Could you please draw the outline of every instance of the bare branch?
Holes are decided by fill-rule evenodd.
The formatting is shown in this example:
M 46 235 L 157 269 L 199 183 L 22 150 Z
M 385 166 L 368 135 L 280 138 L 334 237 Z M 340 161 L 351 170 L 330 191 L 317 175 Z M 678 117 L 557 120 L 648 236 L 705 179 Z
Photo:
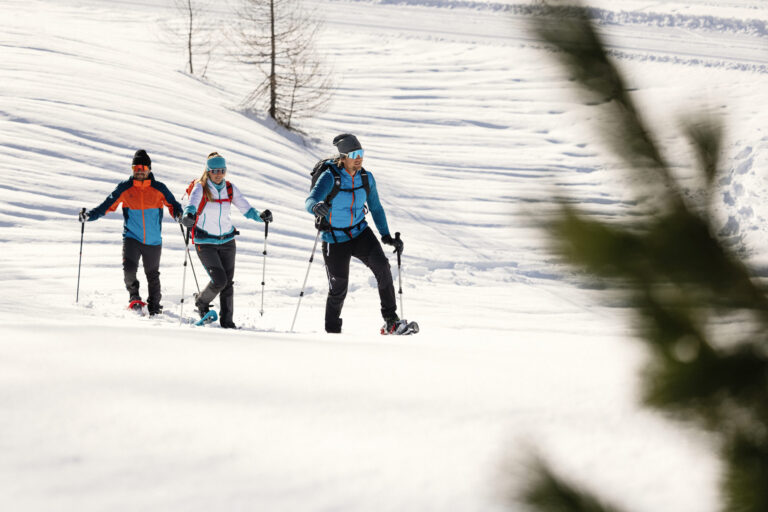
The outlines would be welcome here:
M 250 111 L 264 110 L 281 126 L 292 129 L 294 120 L 308 117 L 325 108 L 329 103 L 333 83 L 330 71 L 321 61 L 314 49 L 314 41 L 323 24 L 311 12 L 304 9 L 299 0 L 244 0 L 238 14 L 239 22 L 236 29 L 240 46 L 239 61 L 255 66 L 261 78 L 254 89 L 242 102 L 242 106 Z
M 214 52 L 220 43 L 220 37 L 216 36 L 217 30 L 211 27 L 208 16 L 211 6 L 210 0 L 174 0 L 174 5 L 178 14 L 178 19 L 164 23 L 164 28 L 173 38 L 177 44 L 182 44 L 186 58 L 186 69 L 191 74 L 201 70 L 200 76 L 204 76 Z M 198 57 L 204 58 L 204 65 L 200 67 L 195 63 Z

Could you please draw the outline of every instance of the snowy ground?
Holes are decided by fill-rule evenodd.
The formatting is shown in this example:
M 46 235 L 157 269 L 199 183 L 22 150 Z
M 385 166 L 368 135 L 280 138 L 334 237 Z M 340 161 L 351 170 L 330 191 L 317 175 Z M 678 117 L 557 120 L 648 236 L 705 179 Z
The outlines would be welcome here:
M 619 162 L 595 136 L 600 110 L 584 103 L 554 60 L 532 38 L 518 2 L 312 1 L 329 20 L 319 42 L 339 81 L 331 110 L 302 124 L 305 140 L 237 111 L 251 75 L 221 48 L 205 80 L 183 74 L 184 56 L 161 31 L 178 15 L 162 2 L 118 0 L 2 1 L 0 139 L 7 176 L 0 184 L 0 241 L 2 245 L 0 373 L 0 502 L 8 510 L 521 510 L 500 496 L 520 482 L 521 464 L 532 448 L 543 454 L 556 468 L 634 511 L 716 511 L 718 466 L 706 435 L 689 430 L 636 406 L 637 374 L 644 355 L 629 333 L 627 310 L 601 300 L 588 279 L 553 259 L 537 223 L 565 196 L 600 218 L 619 219 L 633 212 L 633 198 Z M 768 97 L 767 13 L 758 1 L 637 2 L 595 2 L 609 45 L 674 166 L 686 177 L 691 158 L 677 125 L 685 113 L 705 107 L 728 126 L 721 192 L 716 199 L 723 234 L 743 243 L 753 264 L 768 274 L 765 195 L 768 140 L 762 111 Z M 81 207 L 95 207 L 127 174 L 133 150 L 148 150 L 156 176 L 180 197 L 187 182 L 200 174 L 205 154 L 218 149 L 228 160 L 231 178 L 259 209 L 270 208 L 276 217 L 269 233 L 265 314 L 260 317 L 263 227 L 234 214 L 239 228 L 235 314 L 238 332 L 180 326 L 183 248 L 180 229 L 166 218 L 162 269 L 165 316 L 151 321 L 128 315 L 120 267 L 122 217 L 116 213 L 86 225 L 79 303 L 75 303 Z M 294 333 L 289 332 L 314 238 L 310 216 L 303 211 L 312 163 L 330 152 L 333 135 L 356 132 L 366 149 L 366 167 L 375 174 L 391 228 L 404 234 L 403 280 L 405 315 L 423 326 L 418 337 L 381 338 L 375 283 L 361 264 L 353 264 L 342 336 L 321 331 L 326 281 L 317 254 Z M 232 7 L 218 2 L 210 23 L 228 27 Z M 188 272 L 186 295 L 196 287 Z

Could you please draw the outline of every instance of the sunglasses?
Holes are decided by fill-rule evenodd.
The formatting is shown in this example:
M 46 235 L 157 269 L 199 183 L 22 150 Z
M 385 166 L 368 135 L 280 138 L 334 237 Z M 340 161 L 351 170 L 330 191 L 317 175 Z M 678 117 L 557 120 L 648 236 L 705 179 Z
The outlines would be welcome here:
M 140 171 L 140 172 L 149 171 L 150 169 L 151 168 L 147 165 L 132 165 L 132 169 L 134 173 L 135 172 Z
M 226 173 L 226 168 L 215 168 L 213 169 L 208 169 L 208 172 L 211 174 L 217 175 L 218 174 L 222 174 Z
M 363 149 L 360 149 L 347 153 L 347 158 L 353 159 L 362 158 L 364 154 L 364 153 Z

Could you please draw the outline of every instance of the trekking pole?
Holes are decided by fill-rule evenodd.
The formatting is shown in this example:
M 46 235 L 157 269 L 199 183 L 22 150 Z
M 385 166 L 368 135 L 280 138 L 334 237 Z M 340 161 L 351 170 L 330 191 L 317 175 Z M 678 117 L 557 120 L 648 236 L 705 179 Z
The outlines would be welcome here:
M 397 252 L 398 280 L 399 288 L 398 292 L 400 300 L 400 313 L 403 318 L 405 318 L 403 304 L 402 290 L 401 265 L 401 252 L 399 249 Z M 400 232 L 395 232 L 395 239 L 398 240 L 400 239 Z
M 299 299 L 296 310 L 291 327 L 290 332 L 293 332 L 294 327 L 303 295 L 304 295 L 304 291 L 313 259 L 320 235 L 321 231 L 318 230 L 314 243 L 308 267 L 302 287 L 300 294 Z
M 183 319 L 183 311 L 185 296 L 186 270 L 187 266 L 187 259 L 191 260 L 191 256 L 189 255 L 188 246 L 190 235 L 190 231 L 188 228 L 186 234 L 185 234 L 182 226 L 182 234 L 184 235 L 185 241 L 184 265 L 182 285 L 181 301 L 180 316 L 180 326 L 182 325 Z
M 185 236 L 184 229 L 180 223 L 179 225 L 182 235 L 185 240 L 186 253 L 189 257 L 190 266 L 192 270 L 193 275 L 196 285 L 198 293 L 200 293 L 200 289 L 192 261 L 191 255 L 189 254 L 189 250 L 188 246 L 190 234 L 188 230 Z M 186 256 L 185 258 L 185 267 L 186 265 Z
M 260 316 L 263 316 L 264 308 L 264 300 L 265 278 L 265 272 L 267 252 L 267 246 L 268 228 L 269 222 L 265 222 L 264 246 L 263 253 L 263 259 L 262 280 L 261 284 L 262 288 L 261 299 L 261 303 Z
M 84 234 L 84 227 L 85 223 L 83 217 L 87 208 L 82 208 L 80 215 L 81 219 L 81 235 L 80 248 L 78 268 L 77 288 L 76 295 L 76 303 L 80 302 L 79 301 L 79 289 L 81 268 L 82 254 Z

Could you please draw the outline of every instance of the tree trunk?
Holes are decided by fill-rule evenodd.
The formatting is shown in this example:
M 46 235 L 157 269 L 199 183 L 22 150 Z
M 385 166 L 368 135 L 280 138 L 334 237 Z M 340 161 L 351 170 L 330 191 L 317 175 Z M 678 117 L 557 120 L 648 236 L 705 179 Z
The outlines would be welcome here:
M 192 53 L 192 46 L 193 24 L 193 9 L 191 4 L 192 0 L 188 0 L 187 3 L 189 17 L 188 36 L 188 60 L 189 70 L 190 74 L 194 74 L 193 68 Z
M 269 114 L 274 120 L 276 116 L 276 89 L 277 85 L 276 74 L 276 49 L 275 26 L 274 0 L 270 0 L 270 19 L 271 41 L 271 65 L 269 81 L 270 85 L 270 99 Z

